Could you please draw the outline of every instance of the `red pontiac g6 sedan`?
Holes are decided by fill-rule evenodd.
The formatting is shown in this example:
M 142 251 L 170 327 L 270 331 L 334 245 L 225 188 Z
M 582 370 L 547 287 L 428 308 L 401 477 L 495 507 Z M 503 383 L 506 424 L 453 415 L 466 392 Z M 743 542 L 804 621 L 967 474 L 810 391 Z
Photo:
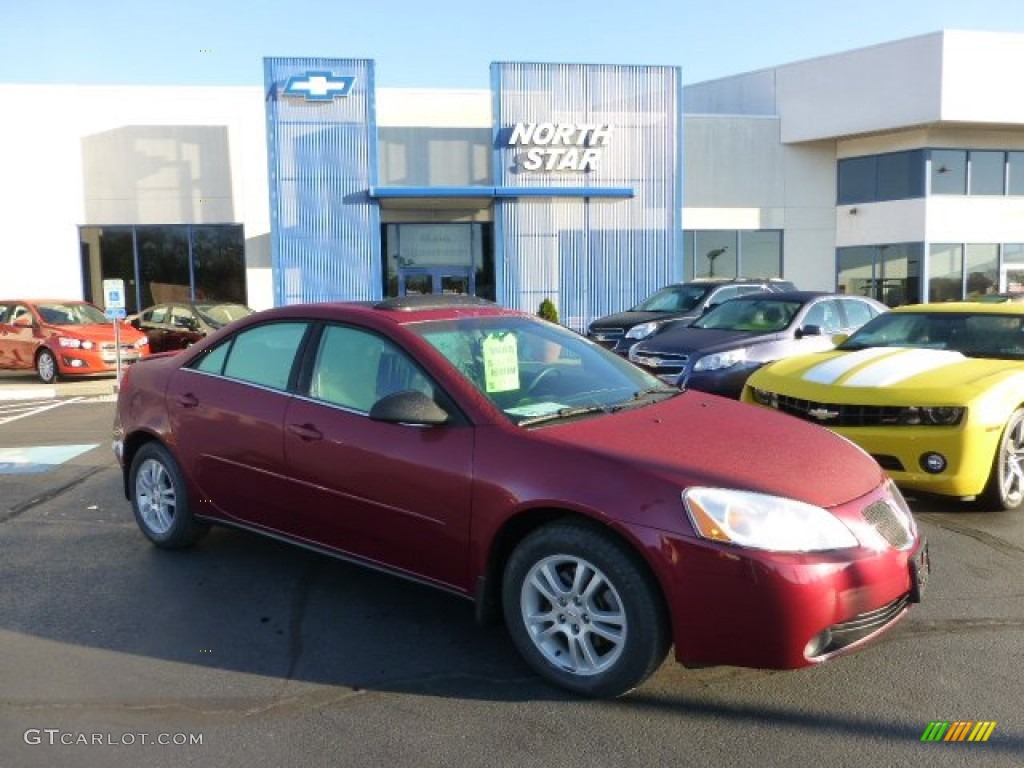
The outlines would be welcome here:
M 670 649 L 683 664 L 724 664 L 766 668 L 795 668 L 818 663 L 862 644 L 896 622 L 919 599 L 928 568 L 927 549 L 904 500 L 869 455 L 828 431 L 779 414 L 707 394 L 671 388 L 606 349 L 560 326 L 469 297 L 427 297 L 361 303 L 298 305 L 253 314 L 176 355 L 150 357 L 131 367 L 119 393 L 114 445 L 137 523 L 155 546 L 170 549 L 194 545 L 212 523 L 245 528 L 435 585 L 476 601 L 478 616 L 501 615 L 526 663 L 547 680 L 582 695 L 615 696 L 634 688 L 657 669 Z

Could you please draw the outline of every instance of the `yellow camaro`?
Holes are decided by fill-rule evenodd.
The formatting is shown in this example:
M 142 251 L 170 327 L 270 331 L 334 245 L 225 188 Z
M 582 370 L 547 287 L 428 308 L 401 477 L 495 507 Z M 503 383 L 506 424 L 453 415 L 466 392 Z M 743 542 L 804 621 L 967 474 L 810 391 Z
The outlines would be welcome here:
M 978 497 L 987 505 L 1009 510 L 1024 506 L 1024 304 L 987 304 L 962 302 L 899 307 L 868 322 L 832 351 L 785 359 L 757 370 L 747 381 L 740 399 L 779 410 L 828 427 L 864 448 L 903 488 L 969 499 Z

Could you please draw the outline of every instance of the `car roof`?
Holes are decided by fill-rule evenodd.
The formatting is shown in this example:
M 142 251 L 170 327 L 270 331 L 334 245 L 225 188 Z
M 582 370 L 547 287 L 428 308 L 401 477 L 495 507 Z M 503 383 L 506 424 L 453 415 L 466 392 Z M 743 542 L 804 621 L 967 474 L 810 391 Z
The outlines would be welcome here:
M 456 319 L 470 317 L 498 317 L 503 316 L 534 317 L 526 313 L 501 307 L 497 304 L 477 297 L 459 294 L 455 295 L 435 295 L 409 296 L 373 301 L 322 302 L 287 305 L 251 315 L 247 319 L 274 317 L 284 318 L 309 317 L 324 319 L 338 319 L 351 318 L 355 315 L 370 316 L 390 320 L 399 324 L 424 321 Z
M 902 313 L 919 313 L 952 314 L 957 313 L 1006 315 L 1004 314 L 1024 315 L 1024 304 L 1007 302 L 1001 303 L 990 303 L 966 301 L 952 302 L 906 305 L 894 308 L 891 312 Z
M 733 301 L 798 301 L 803 303 L 819 297 L 849 297 L 844 294 L 838 294 L 820 291 L 779 291 L 773 292 L 745 294 L 730 300 L 730 304 Z

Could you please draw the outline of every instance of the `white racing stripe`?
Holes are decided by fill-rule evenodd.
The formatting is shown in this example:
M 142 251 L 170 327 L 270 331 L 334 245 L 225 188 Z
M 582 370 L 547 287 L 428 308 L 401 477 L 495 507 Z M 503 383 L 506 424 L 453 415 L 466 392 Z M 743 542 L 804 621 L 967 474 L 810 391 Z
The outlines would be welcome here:
M 842 376 L 857 367 L 880 356 L 892 354 L 894 350 L 890 348 L 883 348 L 869 348 L 838 356 L 811 368 L 803 376 L 803 380 L 825 384 L 832 384 Z
M 929 349 L 883 348 L 872 348 L 855 352 L 829 361 L 809 370 L 803 378 L 817 383 L 834 384 L 847 373 L 853 372 L 841 385 L 852 387 L 877 387 L 888 386 L 921 374 L 961 362 L 965 359 L 959 352 Z

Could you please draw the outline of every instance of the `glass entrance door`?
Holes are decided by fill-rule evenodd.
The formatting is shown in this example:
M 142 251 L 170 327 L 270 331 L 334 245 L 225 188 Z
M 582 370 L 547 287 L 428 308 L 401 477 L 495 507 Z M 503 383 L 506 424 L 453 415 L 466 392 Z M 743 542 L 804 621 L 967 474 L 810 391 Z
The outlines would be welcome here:
M 467 267 L 453 267 L 413 268 L 398 269 L 399 296 L 422 294 L 464 294 L 475 295 L 475 272 Z

